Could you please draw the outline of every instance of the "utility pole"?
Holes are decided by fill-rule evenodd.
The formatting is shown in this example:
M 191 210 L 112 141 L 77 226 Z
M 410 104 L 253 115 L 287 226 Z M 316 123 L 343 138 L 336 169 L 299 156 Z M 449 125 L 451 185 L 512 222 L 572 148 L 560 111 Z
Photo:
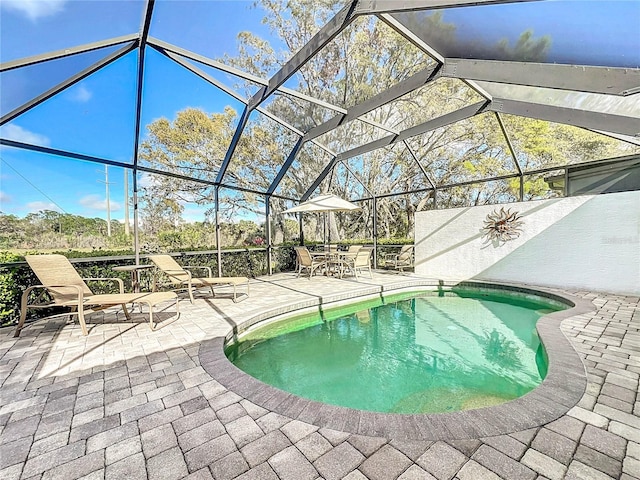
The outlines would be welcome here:
M 108 171 L 108 165 L 105 164 L 105 179 L 106 197 L 107 219 L 107 236 L 111 238 L 111 229 L 110 206 L 109 186 Z
M 124 222 L 125 220 L 124 228 L 125 234 L 128 238 L 130 236 L 129 213 L 129 208 L 128 185 L 128 170 L 124 168 Z
M 108 165 L 105 164 L 105 171 L 104 169 L 105 178 L 104 182 L 102 180 L 98 180 L 100 183 L 105 183 L 106 193 L 106 201 L 107 223 L 107 236 L 111 238 L 111 228 L 110 205 L 109 184 L 108 169 Z

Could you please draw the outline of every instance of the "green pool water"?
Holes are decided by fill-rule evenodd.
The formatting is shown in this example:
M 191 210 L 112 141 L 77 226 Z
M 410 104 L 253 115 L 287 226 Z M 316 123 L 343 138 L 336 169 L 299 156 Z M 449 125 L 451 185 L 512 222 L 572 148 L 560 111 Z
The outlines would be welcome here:
M 472 291 L 456 291 L 395 296 L 322 313 L 294 317 L 258 328 L 226 348 L 227 357 L 242 370 L 268 384 L 306 398 L 331 404 L 372 411 L 402 413 L 427 413 L 465 410 L 499 404 L 523 395 L 537 386 L 546 373 L 546 358 L 536 333 L 535 324 L 542 315 L 565 307 L 552 301 L 499 293 L 487 295 Z

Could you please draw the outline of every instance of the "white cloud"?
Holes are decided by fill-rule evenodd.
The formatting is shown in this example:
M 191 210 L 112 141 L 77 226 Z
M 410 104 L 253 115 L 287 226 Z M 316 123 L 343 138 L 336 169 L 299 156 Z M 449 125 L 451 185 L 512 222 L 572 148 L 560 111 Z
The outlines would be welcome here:
M 0 203 L 5 204 L 10 203 L 13 201 L 12 197 L 4 192 L 0 191 Z
M 85 103 L 89 101 L 92 97 L 93 93 L 84 86 L 85 85 L 81 85 L 69 91 L 69 98 L 73 101 L 81 103 Z
M 98 195 L 93 194 L 84 197 L 80 199 L 79 204 L 89 209 L 94 210 L 107 211 L 107 204 L 106 199 L 102 198 Z M 118 202 L 111 201 L 109 202 L 111 211 L 115 211 L 120 210 L 121 206 Z
M 49 138 L 43 135 L 29 131 L 15 124 L 9 124 L 1 127 L 2 136 L 7 139 L 13 140 L 19 142 L 44 146 L 49 146 L 50 142 Z
M 139 178 L 138 185 L 139 189 L 152 187 L 159 184 L 159 180 L 157 176 L 149 173 L 142 173 Z
M 0 4 L 4 8 L 15 11 L 24 15 L 32 21 L 35 21 L 39 18 L 53 15 L 63 10 L 63 7 L 67 0 L 2 0 Z
M 60 208 L 51 202 L 35 201 L 26 204 L 26 209 L 31 213 L 36 213 L 40 211 L 47 210 L 56 211 L 61 212 Z

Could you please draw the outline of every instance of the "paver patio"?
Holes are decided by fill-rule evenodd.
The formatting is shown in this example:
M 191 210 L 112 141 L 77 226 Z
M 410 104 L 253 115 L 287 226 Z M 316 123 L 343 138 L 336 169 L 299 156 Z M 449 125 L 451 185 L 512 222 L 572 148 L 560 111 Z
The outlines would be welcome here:
M 594 311 L 565 320 L 561 327 L 582 357 L 588 376 L 587 390 L 580 402 L 565 415 L 544 426 L 494 437 L 449 441 L 418 441 L 364 436 L 319 427 L 269 411 L 230 391 L 211 377 L 200 364 L 200 348 L 204 341 L 226 335 L 235 325 L 279 306 L 302 302 L 317 303 L 337 294 L 346 296 L 411 282 L 411 276 L 376 273 L 372 279 L 295 278 L 294 274 L 280 274 L 251 280 L 251 298 L 235 304 L 228 296 L 197 298 L 194 305 L 182 299 L 180 319 L 151 333 L 145 316 L 137 314 L 128 323 L 123 314 L 97 313 L 88 318 L 89 336 L 82 336 L 79 325 L 67 324 L 67 317 L 52 318 L 29 325 L 16 340 L 11 328 L 0 329 L 0 477 L 4 480 L 23 478 L 168 479 L 342 479 L 449 479 L 470 480 L 493 479 L 640 479 L 640 405 L 637 394 L 640 369 L 640 298 L 589 292 L 566 292 L 593 301 Z

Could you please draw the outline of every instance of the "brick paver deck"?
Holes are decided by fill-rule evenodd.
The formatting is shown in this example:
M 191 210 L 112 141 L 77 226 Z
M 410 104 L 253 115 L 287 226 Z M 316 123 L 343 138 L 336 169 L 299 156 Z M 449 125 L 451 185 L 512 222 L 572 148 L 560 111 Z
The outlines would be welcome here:
M 200 346 L 207 341 L 227 334 L 233 327 L 279 305 L 319 301 L 336 293 L 365 292 L 410 278 L 406 276 L 376 274 L 374 279 L 342 280 L 328 278 L 298 279 L 289 273 L 252 280 L 250 298 L 236 304 L 227 296 L 197 298 L 194 305 L 181 301 L 181 318 L 151 333 L 145 315 L 135 314 L 128 323 L 122 313 L 97 313 L 87 319 L 91 334 L 84 338 L 78 325 L 67 324 L 67 317 L 52 318 L 29 325 L 17 340 L 12 337 L 13 329 L 0 329 L 0 477 L 4 480 L 23 478 L 62 479 L 233 479 L 328 480 L 439 479 L 479 480 L 486 479 L 640 479 L 640 407 L 638 401 L 638 382 L 640 371 L 640 311 L 638 298 L 587 292 L 568 292 L 594 302 L 594 310 L 563 321 L 562 329 L 582 357 L 588 376 L 587 390 L 579 403 L 558 419 L 543 426 L 499 436 L 450 441 L 403 440 L 359 435 L 316 426 L 265 409 L 229 390 L 211 377 L 200 364 Z

